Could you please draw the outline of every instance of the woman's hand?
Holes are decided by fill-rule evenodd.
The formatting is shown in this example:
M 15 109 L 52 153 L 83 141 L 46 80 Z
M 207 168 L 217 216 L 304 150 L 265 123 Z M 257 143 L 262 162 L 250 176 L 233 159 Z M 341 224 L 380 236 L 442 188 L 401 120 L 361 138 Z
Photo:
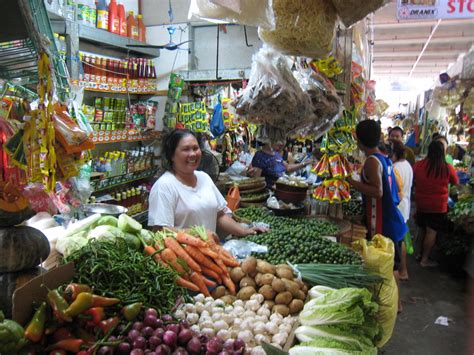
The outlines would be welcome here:
M 270 229 L 258 226 L 256 227 L 252 227 L 247 229 L 247 232 L 249 232 L 245 235 L 254 235 L 267 232 Z

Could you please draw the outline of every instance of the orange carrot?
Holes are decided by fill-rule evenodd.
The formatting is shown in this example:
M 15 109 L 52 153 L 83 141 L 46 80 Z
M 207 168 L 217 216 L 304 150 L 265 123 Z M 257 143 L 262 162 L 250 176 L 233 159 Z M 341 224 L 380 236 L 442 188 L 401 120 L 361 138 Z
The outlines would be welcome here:
M 153 258 L 157 263 L 161 264 L 162 262 L 162 260 L 159 253 L 158 253 L 156 249 L 151 246 L 147 245 L 149 246 L 144 246 L 144 251 L 145 255 L 149 256 L 153 256 Z
M 189 267 L 193 270 L 198 272 L 202 271 L 200 267 L 190 256 L 183 248 L 175 239 L 171 237 L 167 237 L 164 241 L 166 247 L 171 249 L 177 256 L 184 260 Z
M 210 280 L 205 277 L 201 275 L 201 277 L 203 280 L 206 286 L 215 287 L 216 287 L 216 283 L 214 281 Z
M 224 284 L 228 289 L 232 295 L 235 295 L 236 293 L 236 289 L 235 285 L 232 280 L 231 280 L 229 276 L 223 276 L 223 282 Z
M 235 267 L 240 266 L 240 263 L 234 258 L 229 258 L 223 255 L 220 255 L 221 258 L 223 262 L 226 266 Z
M 177 257 L 175 253 L 169 248 L 165 248 L 161 253 L 161 258 L 175 269 L 176 272 L 181 275 L 185 274 L 186 272 L 182 265 L 177 261 Z
M 205 255 L 208 256 L 213 259 L 215 259 L 219 257 L 219 254 L 211 250 L 210 248 L 206 247 L 207 248 L 202 248 L 198 249 Z
M 202 277 L 199 273 L 195 272 L 192 272 L 190 275 L 191 280 L 198 288 L 199 286 L 199 291 L 203 293 L 206 297 L 209 297 L 210 295 L 209 291 Z
M 229 276 L 229 271 L 228 271 L 226 266 L 222 260 L 221 258 L 216 258 L 218 259 L 214 259 L 214 260 L 218 266 L 222 269 L 224 276 Z
M 178 277 L 176 280 L 176 284 L 183 287 L 193 291 L 198 292 L 200 291 L 199 287 L 191 282 L 181 277 Z
M 181 231 L 177 233 L 176 237 L 177 241 L 183 244 L 191 245 L 200 248 L 204 248 L 208 245 L 205 242 L 198 238 L 192 236 L 182 231 Z
M 187 253 L 197 262 L 201 265 L 202 265 L 210 269 L 219 274 L 223 271 L 212 261 L 209 258 L 202 254 L 200 250 L 190 245 L 189 244 L 186 248 Z
M 203 271 L 203 274 L 214 279 L 219 283 L 222 283 L 222 279 L 219 275 L 218 273 L 217 273 L 213 270 L 204 266 L 202 264 L 200 265 Z

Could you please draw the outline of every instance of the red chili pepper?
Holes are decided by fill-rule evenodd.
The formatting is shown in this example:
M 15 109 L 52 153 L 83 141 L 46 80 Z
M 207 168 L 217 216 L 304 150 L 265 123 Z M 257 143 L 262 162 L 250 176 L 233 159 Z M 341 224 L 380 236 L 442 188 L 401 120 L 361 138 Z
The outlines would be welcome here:
M 103 334 L 107 334 L 114 328 L 118 325 L 120 320 L 119 317 L 115 316 L 105 320 L 101 321 L 98 325 L 100 329 L 105 333 Z
M 91 355 L 93 354 L 93 350 L 91 349 L 87 349 L 89 350 L 81 350 L 81 351 L 76 354 L 78 355 Z
M 65 311 L 66 316 L 74 317 L 93 306 L 92 302 L 93 298 L 92 294 L 88 292 L 81 292 L 77 297 L 69 306 Z
M 53 349 L 56 350 L 64 350 L 69 351 L 75 353 L 79 353 L 80 349 L 84 342 L 82 339 L 70 338 L 72 339 L 66 339 L 59 341 L 54 344 L 51 345 L 46 348 L 46 351 L 49 351 Z
M 58 349 L 52 351 L 48 354 L 51 355 L 65 355 L 67 354 L 66 351 Z
M 96 295 L 92 295 L 92 307 L 105 307 L 114 305 L 119 303 L 120 301 L 120 299 L 116 298 L 109 298 Z
M 92 316 L 91 322 L 95 325 L 96 325 L 101 321 L 105 319 L 106 315 L 103 307 L 92 307 L 85 311 L 83 314 Z
M 70 331 L 69 329 L 63 327 L 56 330 L 53 335 L 53 338 L 55 342 L 59 342 L 59 341 L 67 339 L 74 338 L 74 337 Z
M 90 292 L 92 291 L 90 286 L 83 284 L 71 283 L 66 287 L 65 291 L 65 295 L 69 300 L 74 301 L 80 293 L 85 292 Z

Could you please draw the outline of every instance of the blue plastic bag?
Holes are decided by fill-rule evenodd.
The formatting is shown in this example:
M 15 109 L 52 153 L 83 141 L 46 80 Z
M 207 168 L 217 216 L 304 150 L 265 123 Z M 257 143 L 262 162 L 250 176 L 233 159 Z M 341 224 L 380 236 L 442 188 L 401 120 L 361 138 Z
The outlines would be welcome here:
M 218 102 L 214 108 L 214 110 L 212 118 L 210 124 L 210 130 L 214 137 L 217 137 L 221 135 L 225 132 L 225 128 L 223 119 L 221 99 L 219 95 L 218 100 Z

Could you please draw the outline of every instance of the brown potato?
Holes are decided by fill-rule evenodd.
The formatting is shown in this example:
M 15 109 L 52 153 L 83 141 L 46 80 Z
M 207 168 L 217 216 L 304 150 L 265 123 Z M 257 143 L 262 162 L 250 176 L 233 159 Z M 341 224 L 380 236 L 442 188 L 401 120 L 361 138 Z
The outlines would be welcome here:
M 302 300 L 298 299 L 293 299 L 288 306 L 290 314 L 293 314 L 299 312 L 303 309 L 304 303 Z
M 260 283 L 261 277 L 264 275 L 261 273 L 257 273 L 254 278 L 255 281 L 258 286 Z
M 249 274 L 255 271 L 257 266 L 257 259 L 254 257 L 249 257 L 245 259 L 241 264 L 242 271 L 246 274 Z
M 285 268 L 277 268 L 276 271 L 276 275 L 281 278 L 285 278 L 291 280 L 295 279 L 294 278 L 294 275 L 292 270 L 289 270 Z
M 287 269 L 290 271 L 294 271 L 293 270 L 288 264 L 278 264 L 277 266 L 276 264 L 276 269 L 282 268 Z
M 252 295 L 256 293 L 256 289 L 254 287 L 250 286 L 246 286 L 246 287 L 241 288 L 237 295 L 237 298 L 244 301 L 247 300 L 249 300 Z
M 263 295 L 266 300 L 274 300 L 276 294 L 275 292 L 270 285 L 264 285 L 259 289 L 259 293 L 262 295 Z
M 288 305 L 292 300 L 293 299 L 292 295 L 289 291 L 285 291 L 276 295 L 275 299 L 275 303 L 278 304 Z
M 300 289 L 306 294 L 307 294 L 309 289 L 307 284 L 304 284 L 302 288 Z
M 296 299 L 303 300 L 303 302 L 306 298 L 306 294 L 301 290 L 299 290 L 295 296 Z
M 233 282 L 235 283 L 239 283 L 242 278 L 245 277 L 245 273 L 243 271 L 241 267 L 234 267 L 230 272 L 230 276 Z
M 289 315 L 289 308 L 285 305 L 274 305 L 272 309 L 272 311 L 280 314 L 284 317 L 285 317 Z
M 265 300 L 264 303 L 265 304 L 267 305 L 269 310 L 273 310 L 272 309 L 275 304 L 276 303 L 272 300 Z
M 288 291 L 293 295 L 291 296 L 296 297 L 300 289 L 297 283 L 291 280 L 290 280 L 283 278 L 282 280 L 285 284 L 287 292 Z
M 275 277 L 274 275 L 267 273 L 268 274 L 264 274 L 260 277 L 258 285 L 260 286 L 265 285 L 270 285 Z
M 218 286 L 213 290 L 211 294 L 214 299 L 217 299 L 222 297 L 226 295 L 226 288 L 223 286 Z
M 276 271 L 275 266 L 265 261 L 261 260 L 257 260 L 257 271 L 264 274 L 269 273 L 274 275 Z
M 284 282 L 280 279 L 276 277 L 273 280 L 271 285 L 274 291 L 278 293 L 282 292 L 286 290 L 286 286 Z
M 256 288 L 256 285 L 255 280 L 248 276 L 244 276 L 246 277 L 242 278 L 239 285 L 241 289 L 242 288 L 247 286 L 251 286 L 255 288 Z
M 255 269 L 253 272 L 248 273 L 248 277 L 249 276 L 253 278 L 255 278 L 258 273 L 259 272 Z
M 230 305 L 234 303 L 237 299 L 237 297 L 230 295 L 226 295 L 220 298 L 220 299 L 225 302 L 225 303 Z

